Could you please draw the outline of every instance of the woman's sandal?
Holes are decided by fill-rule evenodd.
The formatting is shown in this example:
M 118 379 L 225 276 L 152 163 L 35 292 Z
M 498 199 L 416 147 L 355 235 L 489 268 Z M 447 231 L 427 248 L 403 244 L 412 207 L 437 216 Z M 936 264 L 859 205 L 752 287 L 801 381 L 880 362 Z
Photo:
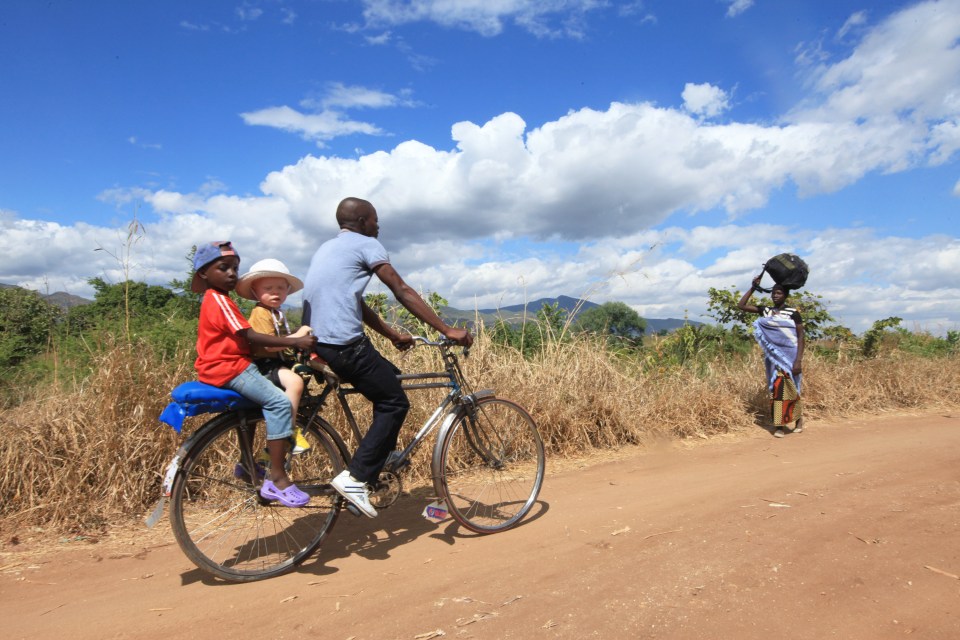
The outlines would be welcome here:
M 310 501 L 310 496 L 302 491 L 294 484 L 289 485 L 286 489 L 280 490 L 271 480 L 266 479 L 260 491 L 260 495 L 267 500 L 280 502 L 280 504 L 286 507 L 296 508 L 305 506 Z

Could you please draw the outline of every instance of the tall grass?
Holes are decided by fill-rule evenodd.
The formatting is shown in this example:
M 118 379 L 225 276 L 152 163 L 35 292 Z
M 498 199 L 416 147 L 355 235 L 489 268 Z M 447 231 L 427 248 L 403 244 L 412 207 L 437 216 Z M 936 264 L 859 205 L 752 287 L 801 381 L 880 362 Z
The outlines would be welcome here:
M 156 418 L 168 401 L 171 386 L 192 376 L 192 365 L 186 352 L 169 362 L 155 355 L 146 344 L 130 345 L 110 343 L 95 360 L 94 374 L 78 384 L 55 387 L 36 385 L 25 402 L 0 412 L 0 524 L 11 517 L 19 523 L 51 524 L 64 531 L 88 531 L 139 512 L 158 496 L 157 474 L 173 454 L 177 439 L 171 428 L 160 429 Z
M 31 388 L 20 405 L 0 410 L 0 529 L 39 524 L 68 532 L 83 532 L 117 522 L 142 517 L 159 495 L 162 472 L 182 438 L 156 420 L 175 384 L 193 379 L 192 354 L 188 349 L 167 359 L 144 344 L 131 345 L 109 344 L 97 358 L 93 374 L 79 385 Z M 767 397 L 760 354 L 756 349 L 744 357 L 716 357 L 697 360 L 696 366 L 651 366 L 650 360 L 616 353 L 589 337 L 545 341 L 538 351 L 527 357 L 493 343 L 488 332 L 481 330 L 463 370 L 476 389 L 492 388 L 525 406 L 539 423 L 550 457 L 570 457 L 590 451 L 695 436 L 703 437 L 754 428 L 766 420 Z M 811 350 L 804 360 L 805 414 L 810 421 L 885 411 L 960 406 L 960 359 L 957 355 L 928 359 L 895 351 L 871 360 L 823 357 Z M 386 343 L 376 345 L 406 372 L 434 370 L 440 366 L 434 350 L 421 348 L 401 357 Z M 412 408 L 404 434 L 409 436 L 434 408 L 439 392 L 412 391 Z M 429 447 L 424 447 L 415 459 L 412 479 L 428 477 Z M 368 403 L 359 398 L 353 403 L 363 428 L 369 418 Z M 346 432 L 336 410 L 331 405 L 323 414 Z M 203 422 L 204 415 L 188 420 L 184 435 Z

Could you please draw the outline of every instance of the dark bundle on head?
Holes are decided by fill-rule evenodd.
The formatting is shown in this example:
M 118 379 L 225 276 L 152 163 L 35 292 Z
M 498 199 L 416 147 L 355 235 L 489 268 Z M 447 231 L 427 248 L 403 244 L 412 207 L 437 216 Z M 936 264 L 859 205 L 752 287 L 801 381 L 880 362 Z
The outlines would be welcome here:
M 806 282 L 809 272 L 809 268 L 803 260 L 794 254 L 779 254 L 766 262 L 763 266 L 761 277 L 764 272 L 770 275 L 775 282 L 784 289 L 785 294 L 803 287 Z M 769 292 L 773 290 L 757 287 L 760 291 Z

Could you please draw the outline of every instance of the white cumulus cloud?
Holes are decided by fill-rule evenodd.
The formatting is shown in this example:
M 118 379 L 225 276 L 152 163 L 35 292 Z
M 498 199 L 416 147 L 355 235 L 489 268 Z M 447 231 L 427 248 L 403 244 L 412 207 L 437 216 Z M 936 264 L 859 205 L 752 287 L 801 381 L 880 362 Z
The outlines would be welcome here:
M 730 108 L 728 94 L 721 89 L 709 84 L 702 84 L 686 83 L 682 95 L 685 110 L 693 114 L 714 117 Z

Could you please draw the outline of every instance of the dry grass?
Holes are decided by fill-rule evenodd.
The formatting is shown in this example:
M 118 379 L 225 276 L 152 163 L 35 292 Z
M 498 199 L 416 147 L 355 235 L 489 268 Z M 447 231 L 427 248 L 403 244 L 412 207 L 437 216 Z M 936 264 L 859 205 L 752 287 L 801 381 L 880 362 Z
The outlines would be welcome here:
M 95 374 L 77 389 L 35 389 L 33 399 L 0 414 L 0 528 L 5 536 L 25 525 L 46 526 L 61 532 L 86 533 L 143 516 L 157 498 L 163 470 L 182 438 L 156 420 L 173 386 L 193 377 L 192 354 L 185 352 L 174 362 L 162 362 L 146 348 L 115 345 L 101 357 Z M 680 368 L 644 373 L 634 359 L 618 358 L 588 340 L 549 344 L 536 358 L 525 360 L 515 353 L 495 348 L 483 333 L 463 367 L 475 389 L 491 388 L 526 407 L 538 422 L 550 456 L 565 457 L 665 439 L 706 436 L 745 429 L 764 422 L 768 404 L 758 351 L 745 361 L 708 362 L 705 374 L 694 375 Z M 873 360 L 831 362 L 809 353 L 805 360 L 805 412 L 813 420 L 862 415 L 885 410 L 960 406 L 960 358 L 925 359 L 895 353 Z M 427 417 L 443 392 L 414 391 L 405 434 L 411 434 Z M 406 373 L 439 368 L 434 350 L 421 348 L 394 360 Z M 421 448 L 414 460 L 413 481 L 428 477 L 429 446 Z M 358 397 L 353 404 L 362 428 L 370 418 L 367 403 Z M 347 434 L 338 413 L 331 406 L 323 414 Z M 202 422 L 203 416 L 189 420 L 184 433 Z M 377 344 L 386 355 L 393 348 Z
M 157 417 L 168 400 L 169 388 L 193 375 L 186 354 L 181 364 L 158 362 L 150 352 L 139 347 L 113 346 L 98 360 L 96 372 L 76 390 L 36 388 L 32 399 L 17 407 L 0 413 L 0 464 L 3 470 L 0 479 L 0 517 L 33 524 L 50 524 L 69 532 L 89 532 L 122 518 L 140 514 L 146 505 L 157 498 L 161 471 L 176 448 L 177 437 L 168 427 L 160 428 Z

